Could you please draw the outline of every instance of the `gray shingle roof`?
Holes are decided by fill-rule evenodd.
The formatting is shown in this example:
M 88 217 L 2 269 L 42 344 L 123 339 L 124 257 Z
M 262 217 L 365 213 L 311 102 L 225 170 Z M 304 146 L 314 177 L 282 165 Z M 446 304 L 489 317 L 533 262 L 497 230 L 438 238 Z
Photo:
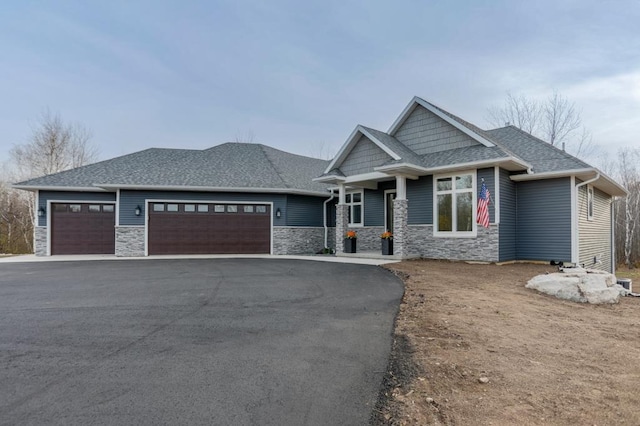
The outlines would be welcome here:
M 154 148 L 55 174 L 41 177 L 18 183 L 16 186 L 44 187 L 91 187 L 96 185 L 168 186 L 223 188 L 247 188 L 292 190 L 325 193 L 327 188 L 325 184 L 312 181 L 313 177 L 318 176 L 328 166 L 328 161 L 292 154 L 259 144 L 235 143 L 226 143 L 205 150 L 165 149 Z
M 398 140 L 394 137 L 384 132 L 363 126 L 361 127 L 365 129 L 373 136 L 395 153 L 401 157 L 400 162 L 405 162 L 413 164 L 418 164 L 422 161 L 419 155 Z
M 578 169 L 591 168 L 592 166 L 565 152 L 521 130 L 514 126 L 509 126 L 505 127 L 486 131 L 500 146 L 503 146 L 520 158 L 532 165 L 533 172 L 537 173 L 572 170 Z

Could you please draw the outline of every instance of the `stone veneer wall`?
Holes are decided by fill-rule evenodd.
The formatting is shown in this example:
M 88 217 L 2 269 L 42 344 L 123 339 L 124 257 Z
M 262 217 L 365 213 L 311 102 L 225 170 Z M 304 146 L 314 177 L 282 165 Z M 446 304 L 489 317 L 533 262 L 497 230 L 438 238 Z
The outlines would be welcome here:
M 345 205 L 337 204 L 336 207 L 336 218 L 335 237 L 336 245 L 335 249 L 336 253 L 344 253 L 344 242 L 343 244 L 344 237 L 348 229 L 348 212 L 349 206 Z
M 36 256 L 47 256 L 47 227 L 35 227 L 34 232 L 34 252 Z
M 324 248 L 324 227 L 273 227 L 273 255 L 280 255 L 309 254 L 314 254 L 320 251 Z M 329 234 L 334 230 L 329 227 Z
M 408 225 L 409 247 L 408 252 L 409 256 L 419 256 L 425 258 L 460 260 L 467 260 L 499 262 L 499 225 L 492 225 L 488 228 L 478 227 L 477 238 L 442 238 L 433 236 L 433 225 Z
M 115 228 L 115 255 L 119 257 L 138 257 L 145 256 L 145 226 L 128 226 L 124 227 L 120 226 Z
M 410 234 L 408 230 L 408 200 L 404 199 L 395 199 L 393 203 L 394 215 L 394 237 L 393 250 L 394 254 L 403 257 L 407 257 L 410 255 L 411 243 Z
M 380 236 L 385 230 L 385 226 L 370 226 L 358 228 L 356 227 L 350 229 L 357 231 L 357 252 L 372 251 L 377 252 L 381 252 L 381 245 Z

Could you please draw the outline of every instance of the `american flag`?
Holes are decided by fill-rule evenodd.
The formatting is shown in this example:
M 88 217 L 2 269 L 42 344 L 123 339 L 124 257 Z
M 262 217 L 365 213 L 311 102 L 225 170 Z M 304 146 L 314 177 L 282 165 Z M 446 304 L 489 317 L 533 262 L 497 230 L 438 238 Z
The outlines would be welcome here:
M 481 225 L 486 228 L 490 227 L 489 226 L 489 215 L 488 206 L 490 197 L 490 193 L 483 181 L 481 187 L 477 207 L 477 223 Z

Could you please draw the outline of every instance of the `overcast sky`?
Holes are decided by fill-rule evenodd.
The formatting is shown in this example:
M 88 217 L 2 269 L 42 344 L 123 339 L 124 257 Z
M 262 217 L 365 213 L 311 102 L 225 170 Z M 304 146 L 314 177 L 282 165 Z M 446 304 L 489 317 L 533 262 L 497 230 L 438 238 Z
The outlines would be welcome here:
M 415 94 L 485 129 L 487 108 L 502 103 L 508 91 L 541 98 L 558 89 L 582 109 L 583 122 L 612 156 L 618 147 L 640 147 L 640 3 L 636 1 L 392 1 L 183 1 L 143 1 L 65 2 L 5 0 L 0 3 L 0 161 L 8 158 L 8 149 L 29 139 L 30 127 L 47 107 L 68 122 L 80 122 L 92 131 L 102 160 L 155 146 L 200 149 L 235 140 L 250 140 L 303 155 L 325 155 L 338 150 L 358 123 L 386 131 Z

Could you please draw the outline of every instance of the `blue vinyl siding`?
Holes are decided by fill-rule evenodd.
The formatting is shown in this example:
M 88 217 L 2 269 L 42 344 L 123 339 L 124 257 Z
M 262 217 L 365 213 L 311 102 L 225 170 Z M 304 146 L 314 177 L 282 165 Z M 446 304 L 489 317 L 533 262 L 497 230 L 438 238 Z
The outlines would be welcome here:
M 378 185 L 378 189 L 374 190 L 369 190 L 365 189 L 364 194 L 364 226 L 384 226 L 384 191 L 395 189 L 396 185 L 395 180 L 391 181 L 380 182 Z
M 510 180 L 510 173 L 504 169 L 500 169 L 499 179 L 500 191 L 500 214 L 499 237 L 499 261 L 507 261 L 516 259 L 516 208 L 517 200 L 516 183 Z
M 517 203 L 516 230 L 517 234 L 516 247 L 516 258 L 522 260 L 541 260 L 548 261 L 552 260 L 570 262 L 571 258 L 571 185 L 569 177 L 554 179 L 517 183 Z
M 274 226 L 283 226 L 287 223 L 286 202 L 286 195 L 278 194 L 231 193 L 193 192 L 165 191 L 141 191 L 121 190 L 120 195 L 120 225 L 128 226 L 133 225 L 137 225 L 141 226 L 145 225 L 145 200 L 149 199 L 201 201 L 262 202 L 273 202 L 273 220 Z M 135 216 L 135 210 L 136 206 L 140 206 L 143 211 L 140 216 Z M 282 214 L 281 218 L 275 218 L 275 211 L 280 207 Z
M 297 195 L 287 195 L 286 222 L 286 226 L 311 226 L 318 227 L 323 226 L 323 204 L 326 198 L 322 198 Z
M 376 190 L 369 190 L 365 189 L 364 194 L 364 226 L 384 226 L 384 190 L 380 189 Z
M 48 200 L 71 201 L 116 201 L 116 192 L 78 192 L 56 191 L 40 191 L 39 194 L 38 205 L 37 209 L 43 208 L 46 209 Z M 46 226 L 46 216 L 44 217 L 38 217 L 38 226 Z
M 495 199 L 496 188 L 495 181 L 495 168 L 486 168 L 482 169 L 477 169 L 477 190 L 475 194 L 474 194 L 477 199 L 479 197 L 482 180 L 483 178 L 487 187 L 490 192 L 491 198 L 488 208 L 489 212 L 490 223 L 495 223 L 495 207 L 494 203 Z
M 430 175 L 421 177 L 417 180 L 407 180 L 408 217 L 408 225 L 425 224 L 433 224 L 433 176 Z

